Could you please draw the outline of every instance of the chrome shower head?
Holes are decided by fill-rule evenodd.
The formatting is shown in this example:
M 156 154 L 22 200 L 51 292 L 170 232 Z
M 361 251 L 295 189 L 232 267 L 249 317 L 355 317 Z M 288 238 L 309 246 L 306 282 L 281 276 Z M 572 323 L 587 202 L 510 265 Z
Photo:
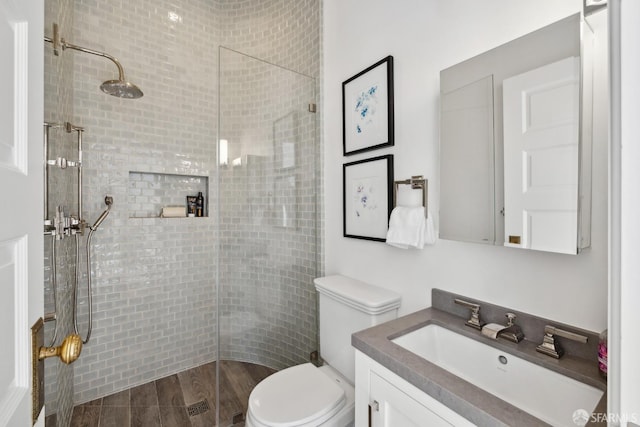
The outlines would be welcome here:
M 135 99 L 139 98 L 143 96 L 143 92 L 135 85 L 129 82 L 122 80 L 108 80 L 101 84 L 100 88 L 103 92 L 116 97 L 131 99 Z
M 117 67 L 119 75 L 118 79 L 105 81 L 100 87 L 103 92 L 113 96 L 129 99 L 136 99 L 143 96 L 143 92 L 135 85 L 127 81 L 125 77 L 123 68 L 118 59 L 106 53 L 68 43 L 62 38 L 60 42 L 63 50 L 67 49 L 71 49 L 90 54 L 103 57 L 113 62 Z

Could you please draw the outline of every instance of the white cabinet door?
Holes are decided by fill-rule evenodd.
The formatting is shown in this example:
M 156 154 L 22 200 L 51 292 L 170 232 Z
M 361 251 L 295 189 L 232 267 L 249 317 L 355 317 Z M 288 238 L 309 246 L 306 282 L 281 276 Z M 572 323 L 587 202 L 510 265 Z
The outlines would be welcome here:
M 579 82 L 580 58 L 571 57 L 507 79 L 503 83 L 504 114 L 505 245 L 546 251 L 577 254 L 579 155 Z
M 382 365 L 356 349 L 355 354 L 356 365 L 355 422 L 356 427 L 436 427 L 445 426 L 468 427 L 476 426 L 437 400 L 400 377 Z
M 399 426 L 408 427 L 450 427 L 453 425 L 442 418 L 386 380 L 382 378 L 374 372 L 371 372 L 370 385 L 370 395 L 372 400 L 371 419 L 371 427 L 395 427 Z
M 43 238 L 42 179 L 43 159 L 42 155 L 43 115 L 43 23 L 44 7 L 42 1 L 28 0 L 1 0 L 0 6 L 0 80 L 2 87 L 0 98 L 0 223 L 0 355 L 0 426 L 28 427 L 32 425 L 31 330 L 31 326 L 43 314 Z M 42 413 L 37 425 L 44 425 Z

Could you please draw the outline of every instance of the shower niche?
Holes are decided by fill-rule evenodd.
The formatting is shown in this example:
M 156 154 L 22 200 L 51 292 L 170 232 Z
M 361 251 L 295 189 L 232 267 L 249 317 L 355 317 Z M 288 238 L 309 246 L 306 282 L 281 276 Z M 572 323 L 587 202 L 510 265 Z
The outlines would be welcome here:
M 200 192 L 203 196 L 202 217 L 207 217 L 209 213 L 208 205 L 209 201 L 209 176 L 176 174 L 134 171 L 130 171 L 128 179 L 128 204 L 129 218 L 155 218 L 164 217 L 178 218 L 187 216 L 187 196 L 197 197 Z M 180 209 L 184 207 L 184 215 Z

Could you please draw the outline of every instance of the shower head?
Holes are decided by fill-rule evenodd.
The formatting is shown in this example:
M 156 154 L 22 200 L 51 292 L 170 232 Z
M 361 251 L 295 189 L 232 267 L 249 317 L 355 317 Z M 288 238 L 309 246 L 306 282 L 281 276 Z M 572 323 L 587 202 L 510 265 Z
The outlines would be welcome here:
M 101 84 L 100 88 L 103 92 L 108 94 L 114 96 L 122 98 L 133 99 L 139 98 L 143 96 L 143 92 L 135 85 L 129 82 L 122 80 L 109 80 Z
M 136 99 L 143 96 L 143 92 L 135 85 L 127 81 L 126 81 L 123 68 L 118 59 L 106 53 L 78 46 L 67 42 L 62 38 L 60 42 L 63 50 L 67 49 L 71 49 L 99 56 L 109 59 L 117 66 L 119 75 L 118 79 L 105 81 L 100 87 L 103 92 L 113 96 L 129 99 Z

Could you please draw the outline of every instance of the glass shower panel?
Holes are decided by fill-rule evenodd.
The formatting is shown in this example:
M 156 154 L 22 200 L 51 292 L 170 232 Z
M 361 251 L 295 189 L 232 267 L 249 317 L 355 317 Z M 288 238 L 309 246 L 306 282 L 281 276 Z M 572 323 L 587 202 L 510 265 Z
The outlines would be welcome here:
M 315 79 L 226 48 L 220 48 L 219 93 L 219 203 L 219 285 L 217 290 L 219 335 L 218 339 L 219 425 L 230 425 L 233 417 L 246 412 L 247 396 L 240 396 L 234 383 L 245 379 L 234 378 L 230 371 L 257 372 L 266 373 L 309 361 L 311 353 L 318 349 L 316 295 L 312 280 L 317 276 L 317 227 L 316 204 L 319 153 L 316 135 L 316 117 L 308 105 L 315 100 Z

